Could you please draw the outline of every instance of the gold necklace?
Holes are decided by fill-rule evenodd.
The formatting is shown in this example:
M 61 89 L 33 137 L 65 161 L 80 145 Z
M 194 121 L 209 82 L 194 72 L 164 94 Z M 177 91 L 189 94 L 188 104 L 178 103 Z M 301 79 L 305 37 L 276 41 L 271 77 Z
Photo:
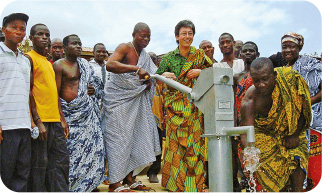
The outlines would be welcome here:
M 138 58 L 139 58 L 138 52 L 137 51 L 133 43 L 131 42 L 132 45 Z

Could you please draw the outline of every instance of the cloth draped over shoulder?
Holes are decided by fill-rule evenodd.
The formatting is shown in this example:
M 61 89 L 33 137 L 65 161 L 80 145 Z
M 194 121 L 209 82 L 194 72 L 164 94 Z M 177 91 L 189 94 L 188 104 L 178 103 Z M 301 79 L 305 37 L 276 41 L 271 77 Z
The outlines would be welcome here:
M 257 115 L 255 119 L 255 146 L 259 148 L 261 152 L 260 159 L 261 164 L 259 168 L 255 173 L 258 181 L 261 185 L 262 190 L 272 192 L 277 192 L 289 184 L 289 177 L 297 166 L 297 161 L 299 161 L 302 168 L 307 174 L 309 153 L 308 155 L 307 141 L 305 137 L 305 131 L 309 129 L 309 125 L 311 120 L 311 105 L 309 89 L 303 78 L 295 71 L 290 68 L 292 67 L 281 67 L 274 70 L 277 72 L 276 84 L 272 95 L 273 103 L 270 111 L 268 117 L 264 118 Z M 300 136 L 300 145 L 293 149 L 287 149 L 282 144 L 283 138 L 290 135 L 294 134 L 297 129 L 298 121 L 302 111 L 305 119 L 305 126 L 302 128 Z
M 150 89 L 146 90 L 146 86 L 134 72 L 119 74 L 111 73 L 110 80 L 105 86 L 103 101 L 102 125 L 104 133 L 109 170 L 109 177 L 110 183 L 115 183 L 123 180 L 132 170 L 134 176 L 138 174 L 145 167 L 155 161 L 155 156 L 161 154 L 159 139 L 156 122 L 152 113 L 152 99 L 155 89 L 155 79 Z M 151 59 L 148 53 L 143 49 L 140 54 L 137 65 L 152 75 L 156 72 L 157 68 Z
M 188 100 L 186 94 L 185 94 L 170 87 L 165 94 L 165 109 L 167 118 L 166 119 L 166 138 L 163 163 L 164 165 L 162 171 L 162 186 L 172 191 L 187 192 L 202 192 L 205 179 L 205 158 L 206 156 L 205 143 L 204 139 L 200 137 L 204 132 L 203 114 L 195 105 Z M 187 58 L 182 57 L 179 53 L 178 48 L 164 56 L 160 64 L 157 74 L 161 74 L 165 72 L 172 72 L 176 74 L 178 82 L 188 87 L 192 88 L 196 82 L 197 78 L 191 79 L 187 78 L 187 73 L 192 69 L 204 69 L 211 66 L 212 62 L 205 54 L 203 50 L 198 50 L 191 46 L 189 54 Z
M 61 98 L 62 110 L 66 120 L 69 125 L 70 138 L 67 141 L 67 145 L 70 156 L 69 183 L 69 190 L 75 192 L 89 192 L 98 187 L 104 179 L 105 167 L 105 160 L 104 162 L 105 155 L 102 129 L 100 126 L 100 114 L 98 104 L 98 98 L 102 96 L 103 85 L 99 78 L 93 75 L 93 69 L 85 59 L 77 58 L 77 62 L 81 75 L 79 84 L 77 97 L 70 102 L 69 103 L 62 99 Z M 89 84 L 93 85 L 95 89 L 95 95 L 89 96 L 87 93 Z
M 310 92 L 311 96 L 315 96 L 320 90 L 321 88 L 319 87 L 321 83 L 322 79 L 322 62 L 314 58 L 306 56 L 302 56 L 294 63 L 293 68 L 293 70 L 295 70 L 299 72 L 299 73 L 304 79 L 308 85 Z M 322 133 L 322 102 L 318 102 L 318 103 L 312 105 L 312 121 L 310 127 L 316 131 L 320 133 Z
M 253 85 L 253 82 L 249 72 L 245 74 L 244 74 L 241 80 L 238 82 L 237 87 L 235 98 L 237 110 L 237 125 L 240 125 L 241 119 L 241 114 L 240 110 L 242 99 L 244 98 L 245 94 L 249 87 Z

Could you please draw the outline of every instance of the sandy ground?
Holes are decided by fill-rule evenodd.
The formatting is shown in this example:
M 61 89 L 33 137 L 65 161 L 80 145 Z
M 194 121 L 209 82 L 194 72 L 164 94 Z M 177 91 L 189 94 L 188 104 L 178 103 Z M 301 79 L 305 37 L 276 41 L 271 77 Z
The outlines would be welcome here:
M 161 174 L 158 175 L 159 181 L 159 183 L 149 183 L 148 177 L 144 174 L 142 175 L 140 175 L 136 177 L 136 181 L 142 181 L 142 183 L 148 187 L 150 187 L 156 191 L 157 192 L 168 192 L 166 188 L 165 190 L 162 186 L 161 188 Z M 98 187 L 98 188 L 100 192 L 108 192 L 108 185 L 102 184 Z M 153 190 L 149 192 L 154 192 Z M 139 192 L 138 190 L 137 192 Z

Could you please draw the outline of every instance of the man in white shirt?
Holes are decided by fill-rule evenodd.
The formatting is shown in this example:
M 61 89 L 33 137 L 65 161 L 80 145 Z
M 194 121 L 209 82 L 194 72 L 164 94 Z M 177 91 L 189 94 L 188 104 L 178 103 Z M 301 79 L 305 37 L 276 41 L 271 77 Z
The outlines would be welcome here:
M 94 46 L 93 51 L 94 59 L 88 62 L 93 66 L 94 70 L 94 75 L 99 77 L 102 81 L 104 85 L 109 81 L 110 77 L 110 72 L 107 71 L 105 67 L 106 65 L 106 60 L 105 60 L 109 55 L 108 51 L 106 49 L 105 45 L 102 43 L 98 43 Z
M 100 78 L 103 83 L 104 87 L 105 87 L 106 82 L 109 82 L 110 80 L 110 72 L 106 70 L 106 60 L 105 60 L 109 55 L 108 51 L 106 49 L 105 45 L 102 43 L 98 43 L 94 45 L 93 51 L 94 59 L 90 60 L 89 62 L 92 66 L 94 70 L 94 76 L 96 76 Z M 108 171 L 108 168 L 106 168 L 106 171 L 104 179 L 104 184 L 108 186 L 109 182 L 107 175 Z M 99 104 L 100 111 L 102 107 L 102 99 L 99 99 L 98 106 Z
M 26 26 L 29 18 L 26 14 L 20 13 L 13 13 L 3 18 L 2 31 L 5 37 L 4 42 L 0 42 L 0 116 L 0 163 L 1 177 L 4 184 L 11 190 L 17 192 L 27 192 L 27 185 L 30 172 L 31 154 L 31 133 L 30 135 L 31 122 L 29 104 L 30 78 L 30 73 L 31 67 L 29 61 L 18 48 L 18 44 L 21 43 L 26 34 Z
M 219 47 L 223 55 L 223 59 L 218 63 L 216 63 L 212 66 L 217 67 L 221 67 L 232 68 L 233 70 L 233 75 L 241 72 L 244 70 L 244 63 L 242 59 L 239 59 L 235 57 L 234 52 L 234 46 L 235 42 L 233 37 L 231 34 L 227 33 L 223 33 L 219 38 Z
M 219 47 L 223 55 L 223 59 L 218 63 L 213 64 L 214 67 L 218 67 L 231 68 L 233 69 L 233 75 L 234 75 L 243 71 L 244 69 L 244 61 L 241 59 L 236 58 L 234 52 L 234 48 L 235 42 L 233 36 L 229 33 L 224 33 L 220 35 L 219 40 Z M 231 138 L 232 142 L 232 150 L 233 170 L 233 186 L 234 192 L 241 192 L 241 191 L 239 183 L 237 176 L 238 167 L 236 162 L 237 158 L 236 156 L 238 152 L 237 151 L 237 147 L 238 141 L 233 138 Z

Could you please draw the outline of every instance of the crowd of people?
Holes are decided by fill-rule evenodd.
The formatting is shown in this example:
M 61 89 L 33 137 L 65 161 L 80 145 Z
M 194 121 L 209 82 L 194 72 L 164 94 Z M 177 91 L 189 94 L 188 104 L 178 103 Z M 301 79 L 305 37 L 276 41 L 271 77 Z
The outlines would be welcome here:
M 150 191 L 151 188 L 136 180 L 136 176 L 146 167 L 150 167 L 147 173 L 150 183 L 159 183 L 158 172 L 162 174 L 161 185 L 169 191 L 182 192 L 204 192 L 208 185 L 207 167 L 208 163 L 207 141 L 201 136 L 204 132 L 203 113 L 188 99 L 187 95 L 161 82 L 149 77 L 153 74 L 158 74 L 192 88 L 203 69 L 212 67 L 231 68 L 233 72 L 234 110 L 234 121 L 236 126 L 244 126 L 251 125 L 255 127 L 255 147 L 260 149 L 260 165 L 254 175 L 256 182 L 248 182 L 248 173 L 244 171 L 243 150 L 247 145 L 245 135 L 231 138 L 232 142 L 233 190 L 239 192 L 250 184 L 256 186 L 256 190 L 273 192 L 286 191 L 302 192 L 310 190 L 318 184 L 321 177 L 321 143 L 322 121 L 321 112 L 322 62 L 314 58 L 299 55 L 305 41 L 302 35 L 290 32 L 281 37 L 281 51 L 269 57 L 260 57 L 259 49 L 255 42 L 237 40 L 229 33 L 222 33 L 218 39 L 219 47 L 223 57 L 220 61 L 213 58 L 214 48 L 211 41 L 207 40 L 200 42 L 199 49 L 191 46 L 195 35 L 195 26 L 191 20 L 182 20 L 175 26 L 174 33 L 178 47 L 160 57 L 153 53 L 145 50 L 150 41 L 151 31 L 146 23 L 137 23 L 133 28 L 132 41 L 119 44 L 111 56 L 103 43 L 96 43 L 93 48 L 93 59 L 89 61 L 81 57 L 82 49 L 82 41 L 78 35 L 72 34 L 62 38 L 51 38 L 49 28 L 44 24 L 37 23 L 31 27 L 29 37 L 32 42 L 32 50 L 24 54 L 17 48 L 25 36 L 29 17 L 23 13 L 13 13 L 3 18 L 2 31 L 4 39 L 0 44 L 0 164 L 2 182 L 11 190 L 19 192 L 84 192 L 95 191 L 101 183 L 108 183 L 110 192 Z M 240 181 L 236 176 L 239 172 L 242 177 Z

